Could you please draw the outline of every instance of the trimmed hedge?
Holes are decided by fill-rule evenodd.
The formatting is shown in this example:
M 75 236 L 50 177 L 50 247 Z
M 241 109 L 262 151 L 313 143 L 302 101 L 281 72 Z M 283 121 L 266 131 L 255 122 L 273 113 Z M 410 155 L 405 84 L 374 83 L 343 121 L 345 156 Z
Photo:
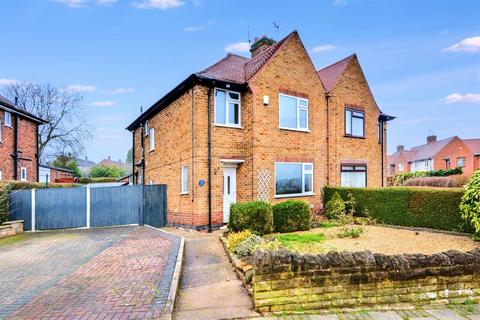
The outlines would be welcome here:
M 87 177 L 83 177 L 78 179 L 78 183 L 82 184 L 99 183 L 117 182 L 118 178 L 106 177 L 95 178 Z
M 304 201 L 292 200 L 281 202 L 273 206 L 273 215 L 274 227 L 275 231 L 282 233 L 289 232 L 304 230 L 309 230 L 311 227 L 311 211 L 308 202 Z
M 270 204 L 266 202 L 255 201 L 249 202 L 232 204 L 230 212 L 230 216 L 228 224 L 228 228 L 230 231 L 237 232 L 245 230 L 249 230 L 257 234 L 262 235 L 270 233 L 273 231 L 273 217 L 272 208 Z
M 366 214 L 381 223 L 413 227 L 420 227 L 431 228 L 450 231 L 467 232 L 472 232 L 472 227 L 466 224 L 462 218 L 459 206 L 464 190 L 456 188 L 442 189 L 434 188 L 413 188 L 401 187 L 379 188 L 350 188 L 325 186 L 323 199 L 324 205 L 331 199 L 335 192 L 338 192 L 345 201 L 350 192 L 356 201 L 355 210 L 356 214 L 362 215 Z

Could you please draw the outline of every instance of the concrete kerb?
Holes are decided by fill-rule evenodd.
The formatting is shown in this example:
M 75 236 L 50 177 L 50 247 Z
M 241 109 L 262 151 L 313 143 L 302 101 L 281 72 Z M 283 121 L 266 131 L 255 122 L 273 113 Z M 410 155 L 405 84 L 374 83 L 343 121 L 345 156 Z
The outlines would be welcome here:
M 160 319 L 171 320 L 174 307 L 180 279 L 183 261 L 184 250 L 184 246 L 185 242 L 184 238 L 166 231 L 160 229 L 149 225 L 144 226 L 149 227 L 174 237 L 180 238 L 180 243 L 173 273 L 170 285 L 170 287 L 165 306 L 162 312 Z

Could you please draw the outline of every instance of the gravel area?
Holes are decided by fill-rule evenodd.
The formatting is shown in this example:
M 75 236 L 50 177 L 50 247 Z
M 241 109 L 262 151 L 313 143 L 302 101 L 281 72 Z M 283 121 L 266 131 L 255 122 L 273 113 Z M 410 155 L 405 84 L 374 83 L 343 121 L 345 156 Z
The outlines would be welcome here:
M 451 250 L 468 251 L 474 249 L 480 245 L 480 242 L 474 242 L 469 236 L 451 235 L 426 231 L 415 231 L 398 229 L 380 226 L 368 226 L 362 226 L 364 232 L 357 238 L 338 238 L 337 234 L 343 227 L 321 228 L 316 228 L 309 231 L 322 233 L 327 236 L 327 240 L 322 242 L 315 246 L 307 246 L 305 251 L 310 252 L 316 248 L 320 252 L 326 252 L 331 250 L 344 251 L 358 251 L 369 250 L 375 253 L 395 254 L 402 253 L 415 253 L 432 254 Z

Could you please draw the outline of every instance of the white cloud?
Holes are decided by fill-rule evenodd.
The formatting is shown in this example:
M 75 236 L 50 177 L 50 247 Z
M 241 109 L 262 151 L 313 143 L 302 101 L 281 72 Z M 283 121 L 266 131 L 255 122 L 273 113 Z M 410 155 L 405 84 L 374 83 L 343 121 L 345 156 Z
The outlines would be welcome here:
M 250 48 L 250 44 L 247 42 L 237 42 L 239 43 L 234 43 L 229 45 L 225 47 L 225 51 L 230 52 L 249 52 Z
M 0 85 L 8 86 L 11 85 L 21 82 L 21 81 L 16 80 L 12 79 L 9 79 L 4 78 L 0 79 Z
M 445 52 L 459 52 L 463 51 L 466 52 L 475 53 L 480 52 L 480 36 L 476 36 L 474 37 L 466 38 L 459 42 L 454 44 L 451 46 L 444 49 L 442 50 Z
M 133 6 L 140 9 L 156 9 L 165 10 L 182 6 L 186 3 L 185 2 L 181 0 L 143 0 L 143 1 L 136 2 L 138 1 L 132 3 Z
M 187 32 L 191 32 L 202 31 L 213 25 L 213 23 L 214 22 L 210 21 L 207 23 L 202 25 L 192 26 L 188 26 L 184 28 L 184 31 Z
M 91 103 L 92 106 L 103 107 L 112 106 L 116 104 L 116 102 L 114 101 L 96 101 Z
M 342 6 L 347 4 L 347 1 L 345 0 L 334 0 L 332 4 L 335 6 L 338 6 L 342 5 Z
M 86 6 L 86 4 L 87 0 L 57 0 L 58 3 L 64 4 L 68 6 L 68 7 L 75 8 L 81 8 Z
M 73 85 L 69 85 L 64 89 L 69 92 L 74 92 L 78 93 L 83 92 L 91 92 L 95 91 L 95 86 L 91 85 L 75 84 L 71 84 Z
M 121 87 L 119 88 L 117 88 L 110 90 L 103 91 L 103 93 L 115 95 L 116 94 L 123 94 L 133 92 L 134 90 L 133 88 L 129 87 L 125 88 Z
M 336 49 L 336 46 L 327 44 L 329 45 L 322 45 L 314 47 L 311 51 L 316 53 L 321 52 L 330 51 Z
M 468 93 L 464 95 L 457 93 L 453 93 L 442 99 L 441 100 L 442 102 L 446 104 L 461 103 L 480 103 L 480 94 L 472 93 Z

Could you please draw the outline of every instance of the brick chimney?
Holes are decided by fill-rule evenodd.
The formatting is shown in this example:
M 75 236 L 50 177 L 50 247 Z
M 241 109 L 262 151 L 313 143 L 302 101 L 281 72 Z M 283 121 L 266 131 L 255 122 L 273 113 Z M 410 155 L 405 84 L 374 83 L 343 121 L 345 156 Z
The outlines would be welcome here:
M 111 156 L 109 154 L 108 159 L 109 160 L 111 160 Z
M 276 43 L 276 41 L 270 38 L 269 38 L 265 35 L 264 34 L 261 38 L 255 37 L 250 49 L 251 55 L 252 59 L 253 58 L 270 47 L 271 46 Z
M 404 145 L 398 145 L 397 148 L 397 152 L 403 152 L 404 150 Z
M 435 135 L 430 135 L 429 137 L 428 135 L 426 139 L 427 143 L 428 144 L 429 144 L 433 143 L 437 141 L 437 136 Z

